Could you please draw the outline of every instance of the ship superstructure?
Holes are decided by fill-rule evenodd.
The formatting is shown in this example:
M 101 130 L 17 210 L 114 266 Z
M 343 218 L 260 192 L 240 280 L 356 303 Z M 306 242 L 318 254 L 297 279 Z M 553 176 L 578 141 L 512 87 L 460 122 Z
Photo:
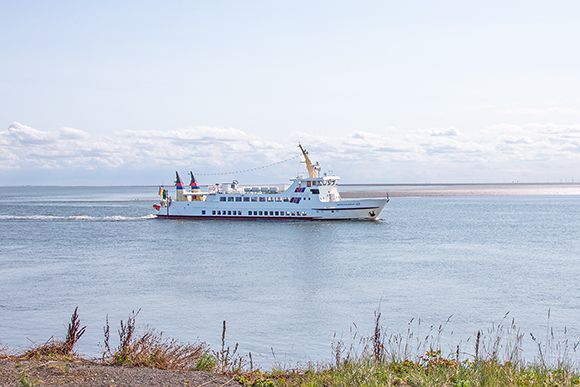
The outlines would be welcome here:
M 299 176 L 290 180 L 290 186 L 242 186 L 235 180 L 230 183 L 219 183 L 208 186 L 206 191 L 201 189 L 191 171 L 189 188 L 184 186 L 177 171 L 175 185 L 176 195 L 174 200 L 164 188 L 160 188 L 161 201 L 153 206 L 159 218 L 190 219 L 260 219 L 283 220 L 376 220 L 389 200 L 388 197 L 378 198 L 341 199 L 337 184 L 340 178 L 333 175 L 320 175 L 320 165 L 312 162 L 307 151 L 300 144 L 299 147 L 309 176 Z

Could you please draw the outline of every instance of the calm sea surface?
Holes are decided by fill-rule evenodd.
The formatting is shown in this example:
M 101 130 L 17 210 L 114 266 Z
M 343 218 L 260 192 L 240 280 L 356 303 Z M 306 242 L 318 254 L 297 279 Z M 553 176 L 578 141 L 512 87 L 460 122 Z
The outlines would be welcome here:
M 524 331 L 543 337 L 549 308 L 557 335 L 566 327 L 571 340 L 580 338 L 580 196 L 496 196 L 393 198 L 378 222 L 173 221 L 153 219 L 150 215 L 156 187 L 56 188 L 44 187 L 0 188 L 0 344 L 17 350 L 55 335 L 63 336 L 72 310 L 78 304 L 82 323 L 89 326 L 79 348 L 82 353 L 97 357 L 101 349 L 103 323 L 107 314 L 114 325 L 132 311 L 141 308 L 138 324 L 154 327 L 182 341 L 204 340 L 217 348 L 223 319 L 228 321 L 228 340 L 239 343 L 242 352 L 252 352 L 261 364 L 268 365 L 273 361 L 272 348 L 278 362 L 330 359 L 332 335 L 349 337 L 353 322 L 364 335 L 371 332 L 373 312 L 380 306 L 385 324 L 391 332 L 403 332 L 410 318 L 419 317 L 425 325 L 442 323 L 453 314 L 447 330 L 448 341 L 455 343 L 500 320 L 508 311 Z

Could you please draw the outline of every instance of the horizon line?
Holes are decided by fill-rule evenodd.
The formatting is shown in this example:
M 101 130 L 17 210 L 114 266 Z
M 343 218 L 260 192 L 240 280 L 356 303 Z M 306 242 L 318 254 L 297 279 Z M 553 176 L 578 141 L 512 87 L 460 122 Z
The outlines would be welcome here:
M 442 182 L 420 183 L 353 183 L 339 184 L 337 185 L 346 187 L 353 186 L 437 186 L 486 186 L 509 185 L 519 185 L 523 186 L 528 185 L 538 186 L 543 185 L 580 185 L 580 181 L 572 181 L 568 182 Z M 29 184 L 23 185 L 19 184 L 15 185 L 0 185 L 0 188 L 19 188 L 38 187 L 47 188 L 51 187 L 56 188 L 85 188 L 130 187 L 147 187 L 170 186 L 175 185 L 172 183 L 170 184 L 163 184 L 109 185 L 85 185 L 87 184 L 72 185 L 62 184 L 64 185 L 48 184 Z M 280 183 L 260 183 L 260 185 L 274 185 Z M 199 186 L 206 187 L 214 184 L 199 184 Z M 243 186 L 252 185 L 254 184 L 243 184 Z

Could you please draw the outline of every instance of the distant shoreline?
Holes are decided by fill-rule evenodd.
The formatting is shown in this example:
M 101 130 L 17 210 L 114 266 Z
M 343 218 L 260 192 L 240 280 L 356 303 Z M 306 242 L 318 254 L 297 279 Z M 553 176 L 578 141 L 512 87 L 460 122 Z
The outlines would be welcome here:
M 352 186 L 415 186 L 419 187 L 424 186 L 576 186 L 580 187 L 580 182 L 523 182 L 501 183 L 494 182 L 480 183 L 454 183 L 375 183 L 364 183 L 356 184 L 352 183 L 338 185 L 347 187 Z
M 580 182 L 523 182 L 503 183 L 493 182 L 471 183 L 452 182 L 450 183 L 442 182 L 440 183 L 343 183 L 337 184 L 341 187 L 432 187 L 459 187 L 463 186 L 470 187 L 476 187 L 480 186 L 484 187 L 491 186 L 519 187 L 532 186 L 568 186 L 580 188 Z M 159 184 L 131 185 L 49 185 L 35 184 L 37 185 L 0 185 L 0 188 L 90 188 L 154 188 L 159 187 Z M 241 185 L 259 185 L 261 186 L 285 184 L 288 182 L 276 183 L 249 183 Z M 206 187 L 214 184 L 198 184 L 202 187 Z M 170 186 L 173 184 L 161 184 L 161 185 Z
M 346 198 L 365 197 L 380 197 L 388 194 L 391 197 L 446 197 L 469 196 L 580 196 L 580 183 L 524 183 L 498 184 L 485 183 L 481 184 L 441 184 L 419 185 L 343 185 L 349 190 L 342 190 L 341 195 Z M 357 187 L 382 187 L 389 188 L 384 190 L 370 189 L 352 189 Z

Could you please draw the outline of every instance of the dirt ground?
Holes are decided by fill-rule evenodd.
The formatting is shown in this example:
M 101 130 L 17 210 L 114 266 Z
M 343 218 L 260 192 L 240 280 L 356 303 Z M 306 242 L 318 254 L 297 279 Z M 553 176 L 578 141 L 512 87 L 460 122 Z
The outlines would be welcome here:
M 89 362 L 37 361 L 26 361 L 0 360 L 0 386 L 29 386 L 33 385 L 48 386 L 175 386 L 240 386 L 237 382 L 226 376 L 200 371 L 173 371 L 144 368 L 119 367 L 102 365 Z

